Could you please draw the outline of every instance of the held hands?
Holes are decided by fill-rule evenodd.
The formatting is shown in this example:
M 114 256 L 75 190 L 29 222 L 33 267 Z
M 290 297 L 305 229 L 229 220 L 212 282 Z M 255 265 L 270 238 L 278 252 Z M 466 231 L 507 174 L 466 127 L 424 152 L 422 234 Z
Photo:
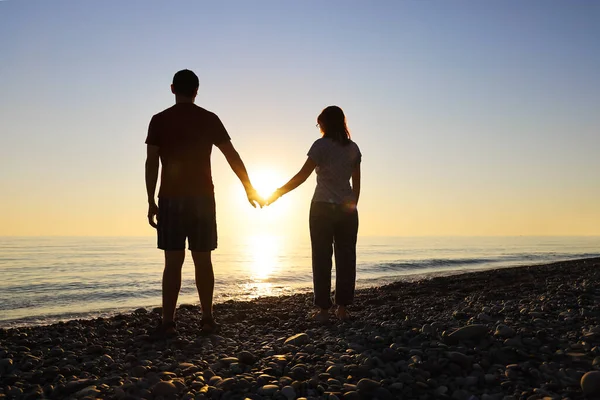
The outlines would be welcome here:
M 252 186 L 246 187 L 246 193 L 248 200 L 252 207 L 256 208 L 257 204 L 261 208 L 266 205 L 269 205 L 276 201 L 281 195 L 279 189 L 274 192 L 268 199 L 265 199 L 261 196 L 258 193 Z M 147 216 L 149 224 L 154 228 L 157 229 L 158 213 L 158 206 L 155 201 L 150 201 L 148 207 L 148 212 Z
M 252 207 L 256 208 L 257 204 L 261 208 L 265 205 L 269 204 L 275 201 L 279 196 L 275 197 L 275 193 L 266 200 L 261 196 L 258 193 L 252 186 L 246 187 L 246 192 L 248 200 L 252 206 Z M 159 208 L 155 201 L 149 201 L 147 218 L 150 225 L 151 226 L 156 229 L 158 220 L 158 212 Z
M 250 186 L 246 188 L 246 192 L 248 200 L 252 206 L 252 207 L 256 208 L 257 204 L 261 209 L 265 204 L 265 199 L 262 198 L 252 186 Z
M 273 203 L 282 196 L 283 193 L 282 193 L 280 189 L 276 189 L 266 200 L 266 205 L 269 205 Z
M 259 195 L 257 191 L 251 186 L 245 189 L 247 194 L 248 200 L 252 206 L 256 208 L 257 204 L 261 208 L 264 206 L 269 205 L 273 203 L 283 195 L 283 193 L 280 188 L 276 190 L 266 199 Z

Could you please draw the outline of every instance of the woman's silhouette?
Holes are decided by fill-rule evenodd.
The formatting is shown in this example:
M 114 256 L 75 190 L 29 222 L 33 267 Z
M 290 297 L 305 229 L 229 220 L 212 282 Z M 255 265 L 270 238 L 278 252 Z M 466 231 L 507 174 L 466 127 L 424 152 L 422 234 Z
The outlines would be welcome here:
M 356 246 L 358 226 L 357 204 L 359 199 L 361 174 L 360 170 L 361 154 L 357 145 L 351 140 L 343 110 L 336 106 L 329 106 L 323 110 L 316 120 L 323 137 L 315 141 L 309 151 L 307 160 L 299 172 L 267 200 L 268 205 L 284 194 L 294 189 L 304 182 L 315 169 L 317 174 L 317 185 L 312 200 L 309 219 L 312 254 L 312 262 L 314 293 L 314 305 L 319 308 L 313 315 L 314 319 L 322 321 L 327 319 L 332 306 L 331 289 L 332 254 L 335 254 L 336 278 L 334 302 L 337 306 L 336 316 L 343 320 L 350 318 L 346 307 L 353 302 L 356 276 Z

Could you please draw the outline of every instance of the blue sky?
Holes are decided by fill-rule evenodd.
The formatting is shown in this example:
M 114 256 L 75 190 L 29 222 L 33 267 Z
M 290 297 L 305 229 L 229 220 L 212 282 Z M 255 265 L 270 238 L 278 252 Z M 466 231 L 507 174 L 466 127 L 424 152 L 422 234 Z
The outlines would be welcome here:
M 591 1 L 451 1 L 299 1 L 158 2 L 154 1 L 43 1 L 9 0 L 0 3 L 0 133 L 3 144 L 0 154 L 0 184 L 3 188 L 1 226 L 0 234 L 153 234 L 145 225 L 145 198 L 143 178 L 144 142 L 149 117 L 174 102 L 168 86 L 174 72 L 185 67 L 197 71 L 201 84 L 197 103 L 219 114 L 253 177 L 270 176 L 274 187 L 280 186 L 300 168 L 310 145 L 318 136 L 314 121 L 322 108 L 333 103 L 345 109 L 352 134 L 362 151 L 364 183 L 361 204 L 361 235 L 439 235 L 600 234 L 599 130 L 600 80 L 600 3 Z M 315 177 L 270 210 L 247 210 L 240 187 L 217 150 L 213 156 L 221 232 L 228 234 L 240 229 L 306 233 L 306 217 Z

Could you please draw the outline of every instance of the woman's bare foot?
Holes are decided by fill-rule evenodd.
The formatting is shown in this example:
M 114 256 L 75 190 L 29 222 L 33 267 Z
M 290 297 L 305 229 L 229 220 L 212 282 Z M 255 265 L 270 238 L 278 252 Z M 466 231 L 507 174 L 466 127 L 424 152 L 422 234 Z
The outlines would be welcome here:
M 329 310 L 327 309 L 319 309 L 311 314 L 310 318 L 315 321 L 320 322 L 324 322 L 328 321 L 329 317 Z
M 348 312 L 346 307 L 344 306 L 338 306 L 338 307 L 336 311 L 336 317 L 340 320 L 345 321 L 350 319 L 350 315 Z

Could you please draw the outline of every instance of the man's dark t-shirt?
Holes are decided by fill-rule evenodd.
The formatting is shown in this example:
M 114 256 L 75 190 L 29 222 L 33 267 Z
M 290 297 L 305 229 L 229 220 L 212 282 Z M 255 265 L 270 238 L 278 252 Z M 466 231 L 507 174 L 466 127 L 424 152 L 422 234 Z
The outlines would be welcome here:
M 192 103 L 179 103 L 153 116 L 150 122 L 146 144 L 159 147 L 159 154 L 162 165 L 161 180 L 159 197 L 165 198 L 188 197 L 213 195 L 214 189 L 212 180 L 210 158 L 213 145 L 218 145 L 231 139 L 217 115 L 202 108 Z

